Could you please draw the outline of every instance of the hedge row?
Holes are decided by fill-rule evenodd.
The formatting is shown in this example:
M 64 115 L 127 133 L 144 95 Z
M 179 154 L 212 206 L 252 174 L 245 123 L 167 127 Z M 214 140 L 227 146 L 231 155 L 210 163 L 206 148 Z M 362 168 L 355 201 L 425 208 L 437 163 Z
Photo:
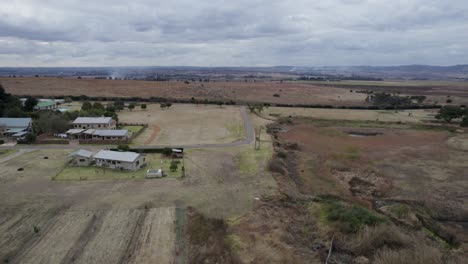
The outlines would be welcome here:
M 57 99 L 70 98 L 75 101 L 116 101 L 139 102 L 145 102 L 162 103 L 166 102 L 177 103 L 200 104 L 225 105 L 235 105 L 239 103 L 232 100 L 225 101 L 219 100 L 197 99 L 193 98 L 189 99 L 178 99 L 158 97 L 143 98 L 141 97 L 130 97 L 126 98 L 118 97 L 93 97 L 83 95 L 79 96 L 57 96 L 47 97 Z M 417 109 L 440 109 L 442 105 L 411 105 L 395 107 L 362 106 L 339 106 L 315 104 L 284 104 L 278 103 L 274 104 L 268 103 L 262 103 L 266 106 L 286 107 L 309 108 L 318 108 L 341 109 L 375 110 L 394 110 Z M 44 96 L 31 96 L 37 98 L 44 98 Z M 249 104 L 244 102 L 238 104 Z

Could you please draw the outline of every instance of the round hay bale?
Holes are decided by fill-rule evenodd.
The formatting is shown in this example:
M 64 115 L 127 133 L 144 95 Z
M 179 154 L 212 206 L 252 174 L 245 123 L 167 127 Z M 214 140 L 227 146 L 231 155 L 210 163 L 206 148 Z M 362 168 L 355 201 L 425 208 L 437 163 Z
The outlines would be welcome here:
M 23 171 L 25 169 L 21 168 L 18 168 L 17 171 Z
M 45 155 L 44 159 L 48 159 L 47 155 L 46 157 Z

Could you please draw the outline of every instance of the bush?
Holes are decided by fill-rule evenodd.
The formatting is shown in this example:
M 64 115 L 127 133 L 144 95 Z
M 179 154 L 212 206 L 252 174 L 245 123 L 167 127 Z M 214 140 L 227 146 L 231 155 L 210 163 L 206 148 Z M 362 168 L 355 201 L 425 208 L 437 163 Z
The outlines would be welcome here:
M 125 151 L 129 151 L 130 149 L 130 147 L 126 144 L 119 144 L 118 146 L 118 150 Z
M 349 236 L 340 237 L 337 242 L 337 247 L 343 250 L 349 251 L 357 255 L 368 255 L 384 247 L 397 248 L 401 248 L 409 246 L 412 242 L 412 238 L 404 234 L 394 225 L 381 225 L 374 227 L 369 227 L 367 226 L 360 230 L 357 234 Z
M 465 116 L 462 120 L 460 124 L 461 127 L 468 127 L 468 115 L 465 115 Z
M 422 264 L 440 264 L 444 263 L 442 254 L 437 248 L 428 246 L 423 244 L 420 242 L 414 246 L 414 248 L 409 249 L 397 250 L 393 250 L 388 248 L 380 250 L 375 254 L 374 261 L 375 264 L 397 264 L 401 263 Z
M 172 153 L 172 149 L 170 148 L 165 148 L 162 150 L 162 154 L 166 156 L 170 156 Z
M 279 151 L 277 154 L 278 157 L 284 159 L 288 158 L 287 157 L 287 153 L 282 151 Z
M 280 97 L 280 95 L 278 94 L 273 94 L 273 97 Z
M 178 167 L 178 163 L 172 162 L 171 161 L 170 170 L 172 172 L 173 172 L 177 171 Z
M 145 104 L 141 104 L 140 106 L 142 110 L 146 110 L 147 109 L 147 105 Z
M 6 142 L 2 139 L 0 139 L 0 145 L 4 144 Z
M 360 206 L 356 205 L 346 205 L 341 202 L 331 202 L 326 204 L 324 208 L 324 212 L 328 221 L 335 222 L 339 230 L 345 233 L 354 233 L 358 231 L 365 226 L 375 226 L 383 220 L 368 210 Z

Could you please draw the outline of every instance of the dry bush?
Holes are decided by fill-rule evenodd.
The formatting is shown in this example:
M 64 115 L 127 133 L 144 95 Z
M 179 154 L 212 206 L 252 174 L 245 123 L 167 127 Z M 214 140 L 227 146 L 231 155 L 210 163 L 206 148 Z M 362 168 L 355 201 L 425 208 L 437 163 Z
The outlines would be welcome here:
M 443 260 L 443 255 L 439 249 L 423 244 L 423 242 L 416 242 L 413 248 L 406 249 L 400 250 L 395 250 L 387 248 L 381 250 L 376 253 L 374 257 L 374 264 L 400 264 L 404 263 L 419 264 L 440 264 L 445 263 Z
M 279 158 L 274 158 L 269 161 L 268 169 L 272 172 L 274 172 L 279 173 L 283 175 L 286 173 L 285 166 L 285 164 L 283 160 Z
M 351 252 L 358 255 L 370 255 L 374 252 L 383 247 L 387 247 L 393 249 L 406 247 L 411 244 L 412 238 L 398 230 L 398 228 L 392 225 L 379 225 L 377 226 L 367 226 L 365 227 L 355 235 L 342 237 L 338 240 L 337 245 L 340 249 Z

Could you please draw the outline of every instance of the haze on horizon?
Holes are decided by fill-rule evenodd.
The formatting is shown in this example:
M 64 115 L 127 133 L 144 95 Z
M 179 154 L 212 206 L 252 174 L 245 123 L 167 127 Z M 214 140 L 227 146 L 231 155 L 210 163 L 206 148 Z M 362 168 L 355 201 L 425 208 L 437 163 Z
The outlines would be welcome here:
M 143 66 L 162 65 L 166 66 L 185 65 L 208 66 L 263 66 L 284 65 L 307 66 L 392 65 L 419 64 L 442 65 L 467 64 L 468 57 L 468 0 L 396 0 L 392 1 L 376 0 L 323 0 L 317 1 L 295 0 L 277 0 L 199 1 L 189 0 L 165 1 L 137 0 L 133 1 L 113 0 L 102 0 L 86 4 L 78 0 L 12 0 L 0 2 L 0 67 L 13 66 Z

